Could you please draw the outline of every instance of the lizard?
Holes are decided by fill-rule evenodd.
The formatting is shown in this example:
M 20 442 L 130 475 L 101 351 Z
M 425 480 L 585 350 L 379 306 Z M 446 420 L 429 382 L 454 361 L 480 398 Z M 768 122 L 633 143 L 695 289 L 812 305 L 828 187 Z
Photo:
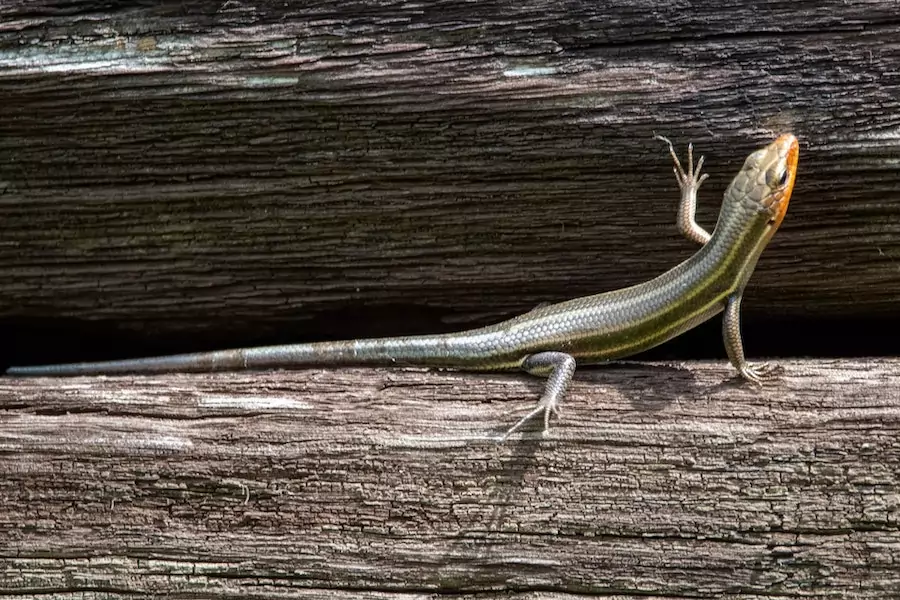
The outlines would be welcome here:
M 551 415 L 558 416 L 558 408 L 578 365 L 593 364 L 624 358 L 664 343 L 723 311 L 723 340 L 729 360 L 743 379 L 758 384 L 774 373 L 769 364 L 751 365 L 745 357 L 740 329 L 740 311 L 743 293 L 760 255 L 783 221 L 795 183 L 800 143 L 793 134 L 781 134 L 768 145 L 750 154 L 724 193 L 718 220 L 711 234 L 696 222 L 697 191 L 709 175 L 702 173 L 703 155 L 694 166 L 693 145 L 689 143 L 687 169 L 683 167 L 670 140 L 654 135 L 668 146 L 681 196 L 677 216 L 677 228 L 684 237 L 702 246 L 693 256 L 651 280 L 633 286 L 538 307 L 522 315 L 491 325 L 452 333 L 319 342 L 243 348 L 145 358 L 66 364 L 10 367 L 5 373 L 12 376 L 68 376 L 97 374 L 148 373 L 350 365 L 384 365 L 401 364 L 472 371 L 497 371 L 518 369 L 548 379 L 537 404 L 505 433 L 504 439 L 541 414 L 546 435 Z

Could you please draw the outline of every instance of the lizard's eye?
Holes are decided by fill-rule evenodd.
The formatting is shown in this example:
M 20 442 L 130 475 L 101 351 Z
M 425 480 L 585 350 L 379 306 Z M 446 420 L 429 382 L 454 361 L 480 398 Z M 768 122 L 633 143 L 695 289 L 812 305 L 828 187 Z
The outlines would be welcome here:
M 788 171 L 785 167 L 783 170 L 776 170 L 775 167 L 766 171 L 765 179 L 768 186 L 773 189 L 782 187 L 786 184 L 788 176 Z

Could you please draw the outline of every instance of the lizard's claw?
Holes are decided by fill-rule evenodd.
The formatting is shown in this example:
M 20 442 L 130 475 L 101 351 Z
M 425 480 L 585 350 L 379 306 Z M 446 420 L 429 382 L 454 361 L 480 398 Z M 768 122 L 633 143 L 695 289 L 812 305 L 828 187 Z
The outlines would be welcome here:
M 688 144 L 688 166 L 687 170 L 684 169 L 674 149 L 672 142 L 667 138 L 658 134 L 654 134 L 655 139 L 659 139 L 668 145 L 669 152 L 674 162 L 673 172 L 674 172 L 680 189 L 684 192 L 684 190 L 691 187 L 695 192 L 708 177 L 706 173 L 701 174 L 701 170 L 704 162 L 704 156 L 700 155 L 695 168 L 693 160 L 693 149 L 692 144 Z
M 770 363 L 764 363 L 757 365 L 752 365 L 748 364 L 740 369 L 740 375 L 746 380 L 760 387 L 765 380 L 774 378 L 783 373 L 783 368 L 777 365 Z
M 551 396 L 544 396 L 539 401 L 536 407 L 529 412 L 524 416 L 505 433 L 500 439 L 501 443 L 505 441 L 509 436 L 518 430 L 526 423 L 543 412 L 544 428 L 542 432 L 542 436 L 546 435 L 549 429 L 549 423 L 551 415 L 555 415 L 558 419 L 560 414 L 557 397 Z

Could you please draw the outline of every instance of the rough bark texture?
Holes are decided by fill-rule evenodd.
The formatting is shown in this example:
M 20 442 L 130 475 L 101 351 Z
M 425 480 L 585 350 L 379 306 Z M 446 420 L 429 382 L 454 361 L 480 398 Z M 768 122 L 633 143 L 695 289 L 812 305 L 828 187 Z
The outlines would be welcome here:
M 395 370 L 357 370 L 0 381 L 0 594 L 119 598 L 164 596 L 422 599 L 445 594 L 468 598 L 608 597 L 717 598 L 887 598 L 900 589 L 900 397 L 900 363 L 874 361 L 788 362 L 782 380 L 761 390 L 735 383 L 724 364 L 620 366 L 582 371 L 547 439 L 533 430 L 500 446 L 493 441 L 539 394 L 541 382 L 523 375 L 477 375 Z
M 33 339 L 42 332 L 57 351 L 88 336 L 182 347 L 450 329 L 529 309 L 540 302 L 605 290 L 650 278 L 694 251 L 673 229 L 677 192 L 666 153 L 650 132 L 659 131 L 706 153 L 712 178 L 702 190 L 701 222 L 713 226 L 721 192 L 747 153 L 781 130 L 793 130 L 803 141 L 799 184 L 786 224 L 763 258 L 745 306 L 748 315 L 789 319 L 894 316 L 899 294 L 900 216 L 896 199 L 900 186 L 900 35 L 893 1 L 708 3 L 510 1 L 399 3 L 382 0 L 333 3 L 238 2 L 44 2 L 4 2 L 0 8 L 0 314 L 5 338 Z M 28 348 L 30 361 L 45 358 L 47 350 Z

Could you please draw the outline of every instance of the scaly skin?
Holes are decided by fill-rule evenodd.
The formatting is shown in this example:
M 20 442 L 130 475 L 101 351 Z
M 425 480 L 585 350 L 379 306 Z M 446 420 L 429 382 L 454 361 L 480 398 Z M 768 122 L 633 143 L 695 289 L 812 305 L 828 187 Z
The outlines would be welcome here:
M 629 356 L 663 343 L 724 310 L 723 337 L 728 356 L 742 377 L 758 384 L 769 372 L 768 366 L 754 367 L 745 362 L 738 319 L 742 293 L 761 253 L 783 220 L 795 181 L 799 149 L 796 137 L 786 133 L 764 148 L 751 154 L 725 192 L 719 218 L 712 236 L 695 222 L 696 192 L 707 176 L 701 174 L 702 156 L 695 169 L 690 145 L 687 172 L 683 169 L 669 140 L 656 136 L 668 144 L 682 196 L 677 225 L 684 236 L 703 245 L 692 257 L 652 280 L 630 287 L 546 306 L 495 325 L 449 334 L 352 340 L 236 349 L 141 359 L 10 368 L 6 374 L 18 376 L 64 376 L 97 374 L 174 372 L 338 365 L 383 365 L 402 364 L 476 370 L 520 369 L 549 379 L 539 404 L 507 432 L 507 436 L 533 417 L 544 414 L 544 432 L 578 364 L 591 364 Z

